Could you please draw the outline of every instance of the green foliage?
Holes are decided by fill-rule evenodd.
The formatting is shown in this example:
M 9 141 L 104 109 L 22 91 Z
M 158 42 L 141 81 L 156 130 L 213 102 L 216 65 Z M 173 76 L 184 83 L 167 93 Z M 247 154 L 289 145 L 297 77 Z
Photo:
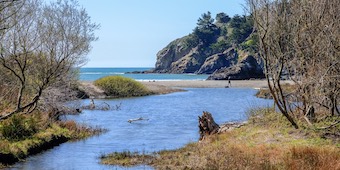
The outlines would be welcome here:
M 256 33 L 254 33 L 248 37 L 246 41 L 241 44 L 242 49 L 246 50 L 252 53 L 256 53 L 258 50 L 257 41 L 258 43 L 258 37 Z
M 219 34 L 220 31 L 218 27 L 214 24 L 214 20 L 211 16 L 211 13 L 209 12 L 202 14 L 201 18 L 198 19 L 197 26 L 194 30 L 194 33 L 198 38 L 201 43 L 206 46 L 209 45 L 214 42 Z
M 15 115 L 10 118 L 6 120 L 1 122 L 0 129 L 0 134 L 1 132 L 3 138 L 6 139 L 13 141 L 15 141 L 30 137 L 38 131 L 37 123 L 35 119 L 31 117 L 29 118 L 24 117 L 26 116 L 19 115 Z
M 211 45 L 210 46 L 210 47 L 213 51 L 213 53 L 219 53 L 224 51 L 230 47 L 231 47 L 231 46 L 230 42 L 229 42 L 225 40 L 220 40 L 222 41 L 219 41 Z
M 109 76 L 98 79 L 94 83 L 94 84 L 102 89 L 107 95 L 115 97 L 127 97 L 142 96 L 149 95 L 150 93 L 143 84 L 140 83 L 132 79 L 120 76 Z
M 1 122 L 0 123 L 0 154 L 2 158 L 0 161 L 0 169 L 7 166 L 7 164 L 11 164 L 16 162 L 17 160 L 21 160 L 32 154 L 31 150 L 38 151 L 42 151 L 46 149 L 46 147 L 51 147 L 58 143 L 59 144 L 67 141 L 68 140 L 76 140 L 83 139 L 87 137 L 101 133 L 105 130 L 103 129 L 93 128 L 82 125 L 77 125 L 74 121 L 60 122 L 52 123 L 47 126 L 43 126 L 47 123 L 43 123 L 41 122 L 48 121 L 38 117 L 30 115 L 15 115 L 10 118 Z
M 228 23 L 231 19 L 227 14 L 222 12 L 223 13 L 218 13 L 216 16 L 216 21 L 219 23 Z
M 251 36 L 253 31 L 253 22 L 250 16 L 244 16 L 236 15 L 232 18 L 223 12 L 216 15 L 216 21 L 211 17 L 211 13 L 208 12 L 203 14 L 198 20 L 197 25 L 192 34 L 188 35 L 191 37 L 187 41 L 187 46 L 196 45 L 192 47 L 199 45 L 199 49 L 201 54 L 208 55 L 221 52 L 229 48 L 233 45 L 240 45 L 240 49 L 241 48 L 253 53 L 256 53 L 257 49 L 256 44 L 257 40 L 255 36 Z
M 230 24 L 230 25 L 233 29 L 231 36 L 232 41 L 235 43 L 241 43 L 247 39 L 252 32 L 253 30 L 253 22 L 250 16 L 242 16 L 236 15 L 231 19 Z
M 192 48 L 196 47 L 199 43 L 199 41 L 198 37 L 194 34 L 190 34 L 184 39 L 184 43 L 183 44 L 185 48 Z
M 267 127 L 276 128 L 281 128 L 281 131 L 284 131 L 285 127 L 286 129 L 290 129 L 291 127 L 289 123 L 281 113 L 276 112 L 274 108 L 256 108 L 256 107 L 248 110 L 246 114 L 248 116 L 249 122 L 250 122 L 255 126 Z

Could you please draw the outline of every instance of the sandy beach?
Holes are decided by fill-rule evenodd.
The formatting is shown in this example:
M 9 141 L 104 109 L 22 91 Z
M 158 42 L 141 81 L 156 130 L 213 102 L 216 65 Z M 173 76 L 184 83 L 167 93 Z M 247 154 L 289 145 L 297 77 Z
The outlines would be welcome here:
M 229 86 L 228 81 L 224 81 L 218 80 L 220 81 L 212 80 L 205 80 L 207 81 L 199 80 L 183 80 L 181 81 L 150 81 L 152 82 L 146 81 L 141 81 L 141 83 L 142 83 L 148 87 L 151 86 L 162 86 L 172 88 L 224 88 Z M 266 88 L 267 86 L 267 81 L 265 80 L 231 80 L 230 87 L 233 88 Z
M 150 90 L 157 94 L 164 94 L 173 92 L 182 91 L 183 88 L 227 88 L 225 87 L 234 88 L 253 88 L 258 89 L 267 87 L 267 81 L 265 80 L 231 80 L 230 85 L 230 87 L 228 81 L 223 81 L 209 80 L 205 81 L 201 80 L 182 80 L 180 81 L 139 81 L 143 84 Z
M 258 89 L 267 87 L 267 81 L 265 80 L 231 80 L 230 87 L 228 81 L 223 81 L 209 80 L 205 81 L 201 80 L 181 80 L 179 81 L 139 81 L 143 84 L 151 91 L 156 94 L 165 94 L 174 92 L 183 91 L 183 88 L 224 88 L 228 87 L 233 88 L 253 88 Z M 97 98 L 104 98 L 107 96 L 99 88 L 93 85 L 93 82 L 89 81 L 82 81 L 81 83 L 82 89 L 84 89 L 89 95 L 94 97 Z

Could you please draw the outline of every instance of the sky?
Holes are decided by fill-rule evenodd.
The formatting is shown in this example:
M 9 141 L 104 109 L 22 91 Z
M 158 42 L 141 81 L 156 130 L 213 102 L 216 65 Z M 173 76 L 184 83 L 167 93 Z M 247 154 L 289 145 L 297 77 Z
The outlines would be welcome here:
M 168 44 L 175 39 L 188 35 L 196 26 L 198 18 L 209 10 L 214 18 L 217 13 L 224 12 L 232 17 L 236 14 L 245 15 L 243 4 L 245 0 L 102 0 L 98 1 L 92 0 L 78 0 L 80 6 L 84 7 L 91 17 L 92 22 L 100 24 L 100 28 L 95 33 L 99 39 L 92 43 L 92 51 L 88 54 L 89 62 L 83 67 L 154 67 L 157 59 L 156 54 Z

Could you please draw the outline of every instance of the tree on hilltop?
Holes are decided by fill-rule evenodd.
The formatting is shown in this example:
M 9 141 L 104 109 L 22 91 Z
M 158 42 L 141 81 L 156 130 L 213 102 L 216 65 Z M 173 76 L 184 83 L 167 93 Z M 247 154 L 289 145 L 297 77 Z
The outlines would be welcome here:
M 215 20 L 219 23 L 228 23 L 231 19 L 226 13 L 222 12 L 220 13 L 218 13 L 215 18 L 217 19 Z
M 214 24 L 214 20 L 211 16 L 211 14 L 208 10 L 208 12 L 203 14 L 202 15 L 198 20 L 196 28 L 194 29 L 194 33 L 198 38 L 201 44 L 204 45 L 208 45 L 212 43 L 216 40 L 216 35 L 218 35 L 219 31 L 218 27 Z

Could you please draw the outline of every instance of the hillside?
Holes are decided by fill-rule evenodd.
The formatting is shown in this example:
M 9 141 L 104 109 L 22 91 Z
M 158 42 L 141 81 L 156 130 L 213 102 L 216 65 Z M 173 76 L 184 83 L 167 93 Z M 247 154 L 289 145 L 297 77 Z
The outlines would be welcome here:
M 197 25 L 191 34 L 175 40 L 170 43 L 164 48 L 157 53 L 157 61 L 153 72 L 160 73 L 173 73 L 178 74 L 185 73 L 208 74 L 212 74 L 208 79 L 219 80 L 227 79 L 229 77 L 232 79 L 264 78 L 262 67 L 256 53 L 255 36 L 252 34 L 253 30 L 253 24 L 251 18 L 248 16 L 242 16 L 236 15 L 232 18 L 223 12 L 216 15 L 215 20 L 209 12 L 203 14 L 198 20 Z

